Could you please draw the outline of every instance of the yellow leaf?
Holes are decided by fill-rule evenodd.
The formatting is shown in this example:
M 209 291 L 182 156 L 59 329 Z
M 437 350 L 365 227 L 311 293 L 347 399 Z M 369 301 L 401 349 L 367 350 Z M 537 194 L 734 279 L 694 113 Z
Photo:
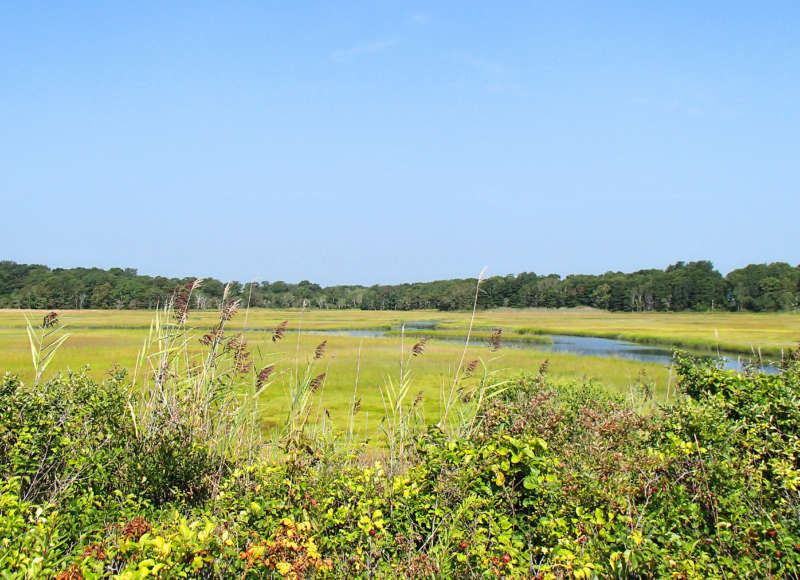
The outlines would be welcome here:
M 291 570 L 291 566 L 292 565 L 287 562 L 283 561 L 276 564 L 276 569 L 282 576 L 286 576 Z

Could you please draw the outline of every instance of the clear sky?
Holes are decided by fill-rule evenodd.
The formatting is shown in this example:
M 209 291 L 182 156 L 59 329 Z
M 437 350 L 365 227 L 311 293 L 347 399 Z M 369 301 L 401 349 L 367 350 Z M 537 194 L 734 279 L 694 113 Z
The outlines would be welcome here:
M 490 272 L 591 273 L 665 266 L 677 260 L 710 259 L 723 272 L 752 262 L 800 260 L 800 2 L 425 2 L 190 2 L 1 2 L 0 11 L 0 258 L 58 266 L 134 267 L 147 274 L 212 276 L 240 280 L 311 280 L 321 283 L 383 283 L 475 276 L 485 264 Z

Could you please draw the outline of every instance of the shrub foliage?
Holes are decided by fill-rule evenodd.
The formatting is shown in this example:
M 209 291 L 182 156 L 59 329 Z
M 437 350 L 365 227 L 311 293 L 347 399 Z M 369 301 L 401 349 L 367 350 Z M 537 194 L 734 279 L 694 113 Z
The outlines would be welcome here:
M 143 436 L 129 407 L 131 387 L 126 372 L 116 370 L 98 384 L 82 372 L 63 374 L 39 386 L 27 386 L 8 374 L 0 384 L 0 566 L 5 578 L 217 578 L 302 577 L 695 578 L 795 577 L 800 575 L 800 373 L 795 366 L 776 376 L 730 373 L 678 354 L 679 396 L 644 413 L 593 384 L 555 385 L 547 379 L 545 367 L 537 375 L 521 377 L 497 396 L 482 401 L 473 428 L 458 435 L 434 426 L 417 428 L 401 462 L 388 463 L 380 446 L 342 443 L 329 431 L 311 438 L 293 433 L 278 455 L 237 457 L 215 447 L 185 417 L 163 417 Z

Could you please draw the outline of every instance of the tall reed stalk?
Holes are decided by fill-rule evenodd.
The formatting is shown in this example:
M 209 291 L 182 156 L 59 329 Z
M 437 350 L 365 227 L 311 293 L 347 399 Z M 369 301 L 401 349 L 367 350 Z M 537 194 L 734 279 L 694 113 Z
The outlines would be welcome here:
M 190 430 L 193 436 L 223 457 L 234 458 L 248 457 L 258 449 L 261 439 L 256 418 L 256 398 L 269 381 L 263 371 L 256 376 L 247 343 L 242 334 L 226 335 L 226 325 L 237 312 L 241 302 L 229 299 L 229 286 L 225 287 L 217 324 L 196 342 L 197 338 L 187 325 L 188 309 L 192 293 L 202 282 L 198 280 L 178 289 L 162 310 L 156 312 L 136 361 L 133 376 L 133 389 L 127 403 L 138 438 L 145 438 L 171 425 L 181 424 Z
M 34 370 L 34 386 L 38 386 L 44 373 L 58 350 L 69 337 L 69 333 L 64 332 L 66 326 L 59 324 L 58 314 L 53 311 L 43 317 L 43 321 L 35 327 L 30 319 L 25 315 L 27 332 Z

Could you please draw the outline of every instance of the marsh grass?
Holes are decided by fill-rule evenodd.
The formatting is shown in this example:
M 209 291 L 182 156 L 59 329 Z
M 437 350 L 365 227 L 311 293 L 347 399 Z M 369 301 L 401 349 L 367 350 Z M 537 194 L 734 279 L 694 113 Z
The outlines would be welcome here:
M 473 332 L 490 332 L 491 328 L 500 327 L 504 329 L 504 338 L 509 339 L 552 333 L 621 338 L 637 341 L 715 350 L 719 346 L 722 350 L 749 355 L 752 348 L 759 349 L 767 356 L 779 356 L 781 349 L 786 350 L 795 346 L 800 335 L 800 315 L 793 313 L 624 313 L 581 308 L 571 309 L 511 309 L 479 310 L 476 314 Z M 438 323 L 432 334 L 455 331 L 460 338 L 464 336 L 471 312 L 409 311 L 309 310 L 302 316 L 305 330 L 373 329 L 398 332 L 403 320 L 420 320 Z M 147 330 L 153 311 L 141 310 L 115 311 L 107 310 L 59 310 L 60 319 L 73 330 Z M 296 328 L 300 309 L 249 309 L 247 327 L 249 332 L 269 332 L 286 319 Z M 0 310 L 0 330 L 25 329 L 25 313 L 36 320 L 45 312 L 26 310 Z M 193 311 L 188 325 L 198 328 L 208 328 L 216 322 L 216 311 Z M 232 320 L 229 329 L 242 331 L 245 320 Z
M 171 425 L 179 425 L 188 429 L 193 439 L 204 443 L 220 457 L 245 457 L 251 455 L 261 442 L 259 429 L 255 429 L 257 413 L 256 397 L 267 384 L 270 376 L 254 372 L 246 341 L 241 334 L 226 335 L 226 326 L 240 308 L 238 300 L 223 300 L 216 323 L 209 333 L 199 337 L 187 325 L 191 295 L 201 282 L 197 281 L 191 285 L 177 290 L 171 302 L 153 316 L 150 328 L 137 357 L 133 372 L 128 406 L 137 438 L 148 439 Z
M 325 363 L 309 380 L 326 370 L 321 414 L 333 428 L 346 430 L 354 439 L 379 437 L 379 420 L 385 412 L 379 389 L 389 375 L 398 387 L 398 363 L 401 346 L 400 327 L 403 319 L 437 322 L 435 330 L 404 330 L 407 343 L 424 336 L 430 337 L 423 355 L 412 362 L 415 385 L 410 394 L 412 398 L 422 392 L 425 420 L 429 425 L 438 422 L 442 413 L 441 385 L 451 380 L 462 351 L 471 313 L 290 310 L 245 309 L 248 346 L 258 364 L 254 371 L 275 364 L 270 386 L 263 387 L 255 420 L 267 434 L 283 427 L 287 413 L 287 397 L 292 385 L 304 379 L 301 364 L 323 340 L 327 340 Z M 486 344 L 492 328 L 503 328 L 503 339 L 509 346 L 516 340 L 541 340 L 543 332 L 634 338 L 642 341 L 687 344 L 725 350 L 735 347 L 748 358 L 761 347 L 762 357 L 780 359 L 781 348 L 794 346 L 800 333 L 800 317 L 794 314 L 725 313 L 721 314 L 624 314 L 590 310 L 502 310 L 476 311 L 466 361 L 491 357 Z M 113 365 L 133 369 L 153 316 L 153 311 L 59 311 L 60 319 L 73 333 L 53 357 L 49 369 L 77 369 L 91 362 L 90 375 L 100 380 Z M 589 380 L 626 395 L 644 367 L 655 384 L 655 397 L 666 395 L 670 369 L 654 364 L 507 348 L 499 352 L 501 358 L 491 363 L 496 380 L 503 380 L 537 367 L 548 357 L 551 362 L 550 378 L 560 383 Z M 36 321 L 44 312 L 2 311 L 0 315 L 0 370 L 18 373 L 24 381 L 35 381 L 24 315 Z M 185 323 L 186 331 L 200 338 L 218 323 L 219 312 L 191 310 Z M 399 328 L 383 337 L 366 339 L 341 335 L 309 334 L 339 329 Z M 233 334 L 245 329 L 245 316 L 237 316 L 226 322 L 226 330 Z M 274 330 L 286 321 L 283 331 L 302 331 L 283 340 L 272 341 Z M 188 357 L 200 356 L 204 347 L 195 340 L 187 342 Z M 243 394 L 253 389 L 253 382 L 237 386 Z M 297 361 L 297 373 L 290 372 Z
M 324 405 L 336 426 L 347 426 L 352 418 L 354 439 L 362 438 L 369 413 L 368 436 L 374 438 L 383 409 L 379 390 L 387 375 L 398 378 L 400 343 L 398 336 L 365 339 L 340 335 L 300 334 L 299 345 L 301 365 L 307 353 L 308 357 L 323 339 L 327 339 L 327 356 L 323 370 L 328 369 L 324 393 Z M 643 367 L 657 381 L 659 394 L 665 392 L 668 369 L 660 365 L 623 360 L 540 352 L 534 350 L 507 348 L 497 352 L 499 358 L 491 363 L 497 379 L 511 378 L 526 370 L 537 369 L 546 358 L 551 360 L 550 379 L 562 383 L 589 380 L 602 384 L 611 390 L 624 393 Z M 55 356 L 50 369 L 78 369 L 91 362 L 90 376 L 100 381 L 114 365 L 132 369 L 149 329 L 93 330 L 73 330 L 73 334 Z M 276 343 L 271 340 L 273 330 L 247 332 L 248 343 L 259 369 L 274 364 L 275 368 L 269 385 L 264 387 L 258 399 L 258 421 L 265 432 L 282 429 L 287 413 L 287 399 L 292 380 L 297 347 L 294 335 Z M 416 389 L 411 392 L 414 397 L 421 391 L 425 404 L 425 419 L 428 424 L 438 423 L 440 388 L 445 377 L 451 377 L 464 344 L 432 340 L 427 343 L 424 356 L 415 358 L 412 365 Z M 19 374 L 25 382 L 33 379 L 30 355 L 24 328 L 0 331 L 1 369 Z M 490 354 L 484 340 L 480 338 L 470 343 L 466 360 L 488 359 Z M 192 311 L 187 322 L 198 340 L 209 328 L 199 328 Z M 188 341 L 189 356 L 199 356 L 203 347 L 198 342 Z M 351 409 L 354 389 L 360 402 L 357 410 Z M 276 325 L 287 319 L 277 316 Z

